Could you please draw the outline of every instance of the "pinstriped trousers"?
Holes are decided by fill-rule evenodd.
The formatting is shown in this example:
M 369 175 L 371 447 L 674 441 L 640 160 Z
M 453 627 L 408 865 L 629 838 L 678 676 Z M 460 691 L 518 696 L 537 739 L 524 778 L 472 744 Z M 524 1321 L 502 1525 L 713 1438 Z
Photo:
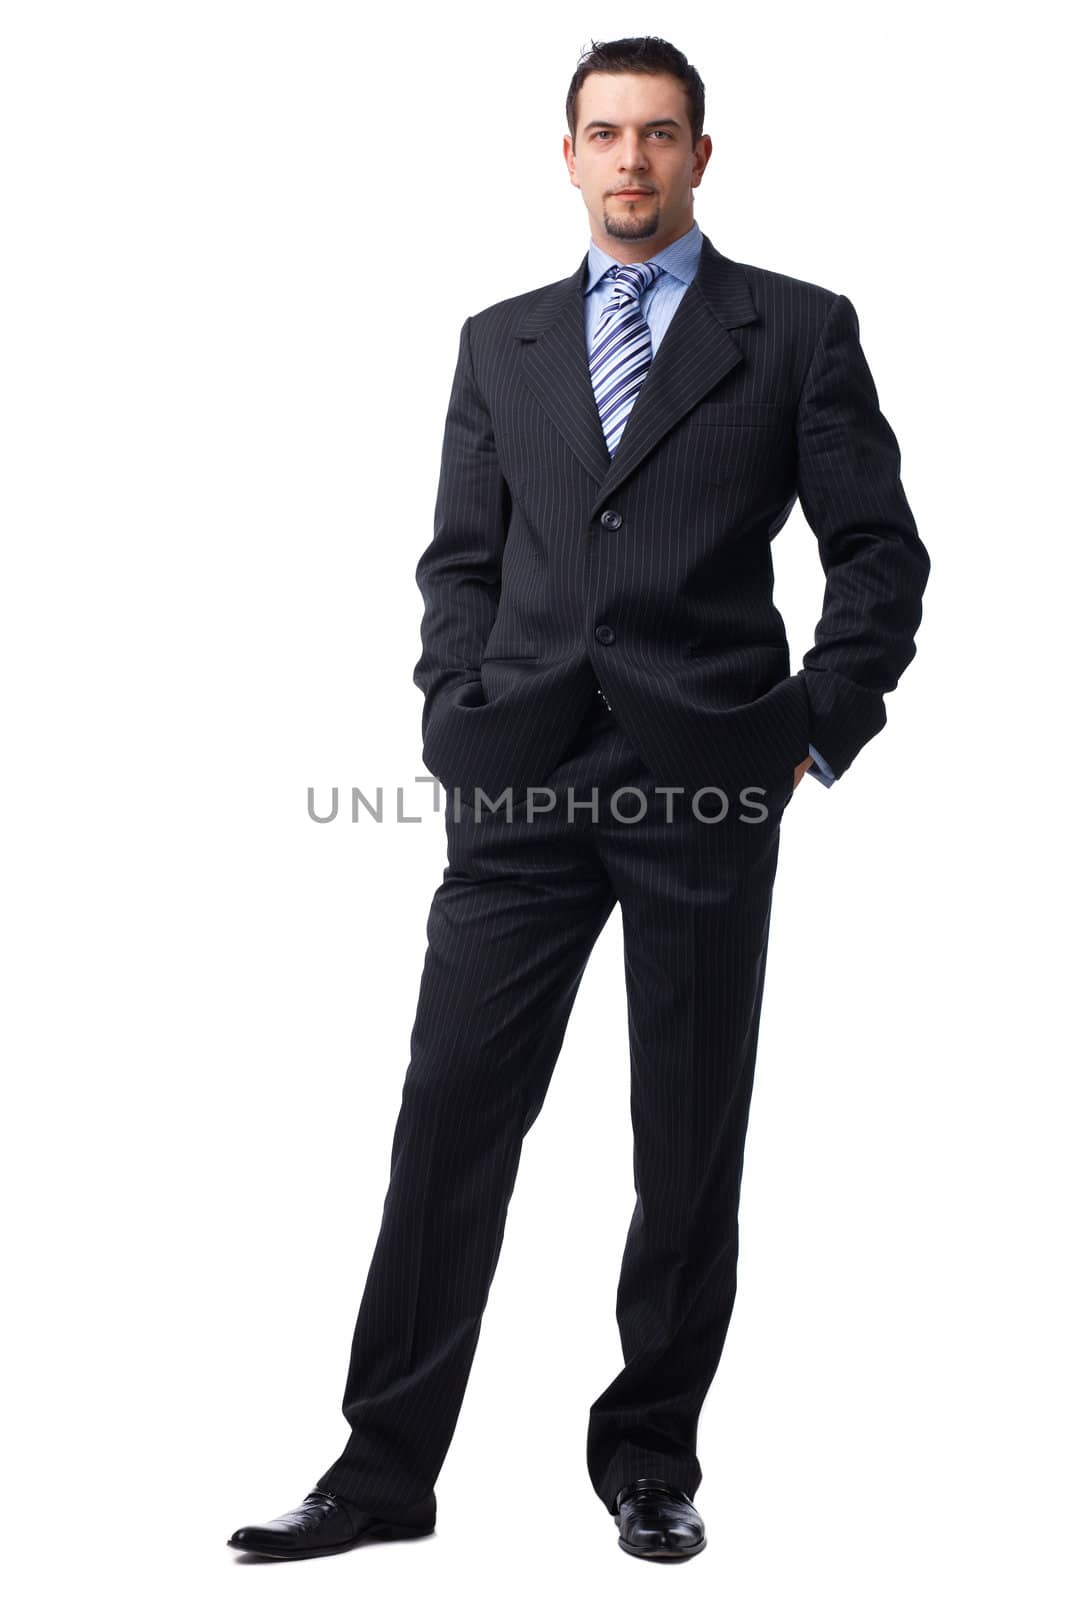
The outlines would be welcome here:
M 734 796 L 722 822 L 694 818 L 689 794 L 674 797 L 674 814 L 607 704 L 595 698 L 577 736 L 546 784 L 558 799 L 554 810 L 526 818 L 524 794 L 516 793 L 513 819 L 446 803 L 448 863 L 428 914 L 426 953 L 380 1228 L 359 1309 L 342 1409 L 352 1431 L 340 1457 L 316 1483 L 373 1513 L 415 1517 L 436 1506 L 434 1485 L 454 1433 L 500 1251 L 523 1139 L 541 1109 L 588 956 L 616 903 L 621 905 L 629 1031 L 635 1203 L 622 1257 L 616 1307 L 624 1365 L 590 1407 L 586 1459 L 594 1489 L 611 1512 L 619 1489 L 638 1476 L 661 1476 L 693 1496 L 703 1476 L 695 1447 L 699 1414 L 720 1358 L 735 1298 L 740 1184 L 756 1053 L 781 818 L 792 793 L 792 769 L 766 794 L 764 820 L 746 822 Z M 580 809 L 596 788 L 600 813 Z M 704 815 L 718 815 L 713 795 Z

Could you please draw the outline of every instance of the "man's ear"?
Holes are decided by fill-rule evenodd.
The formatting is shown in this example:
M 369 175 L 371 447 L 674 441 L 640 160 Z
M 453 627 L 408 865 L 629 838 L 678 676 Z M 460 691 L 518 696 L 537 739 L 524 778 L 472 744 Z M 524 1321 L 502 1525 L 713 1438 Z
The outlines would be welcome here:
M 694 167 L 690 184 L 694 188 L 698 187 L 705 172 L 712 150 L 712 142 L 709 135 L 703 134 L 694 149 Z

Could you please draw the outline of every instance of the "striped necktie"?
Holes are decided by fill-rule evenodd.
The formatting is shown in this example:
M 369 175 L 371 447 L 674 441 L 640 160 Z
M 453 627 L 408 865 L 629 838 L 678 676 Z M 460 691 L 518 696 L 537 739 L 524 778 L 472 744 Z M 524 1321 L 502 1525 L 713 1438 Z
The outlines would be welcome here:
M 605 275 L 614 279 L 614 290 L 594 334 L 590 356 L 590 370 L 594 394 L 609 454 L 614 455 L 625 424 L 652 359 L 651 333 L 640 307 L 640 297 L 664 270 L 658 262 L 614 265 Z

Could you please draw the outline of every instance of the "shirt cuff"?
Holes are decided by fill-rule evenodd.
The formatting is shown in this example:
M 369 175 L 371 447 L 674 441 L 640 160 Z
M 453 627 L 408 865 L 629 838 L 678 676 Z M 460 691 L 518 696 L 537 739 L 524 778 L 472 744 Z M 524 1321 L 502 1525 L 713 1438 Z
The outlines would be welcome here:
M 830 787 L 836 780 L 832 770 L 813 745 L 809 743 L 808 750 L 814 765 L 808 769 L 808 774 L 814 777 L 825 786 Z

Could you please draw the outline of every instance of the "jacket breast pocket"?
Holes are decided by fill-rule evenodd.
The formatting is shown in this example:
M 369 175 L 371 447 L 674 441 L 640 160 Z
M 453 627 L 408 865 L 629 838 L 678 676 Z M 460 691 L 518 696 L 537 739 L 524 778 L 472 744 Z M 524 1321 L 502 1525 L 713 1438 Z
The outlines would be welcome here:
M 698 461 L 700 474 L 708 482 L 723 487 L 740 485 L 764 490 L 779 483 L 788 473 L 795 448 L 791 412 L 788 406 L 768 403 L 707 400 L 694 407 L 688 415 L 683 437 L 687 456 Z

